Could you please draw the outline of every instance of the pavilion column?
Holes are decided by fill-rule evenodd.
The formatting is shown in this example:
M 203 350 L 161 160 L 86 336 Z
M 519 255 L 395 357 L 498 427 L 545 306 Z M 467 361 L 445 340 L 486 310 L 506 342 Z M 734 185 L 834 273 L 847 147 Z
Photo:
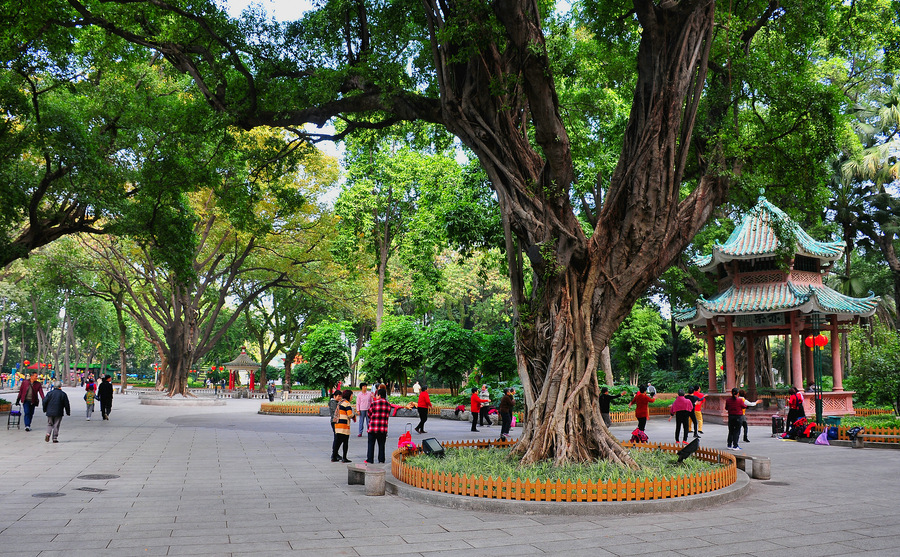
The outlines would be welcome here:
M 756 386 L 755 354 L 756 356 L 755 343 L 756 337 L 752 335 L 747 337 L 747 369 L 745 382 L 746 384 L 748 397 L 752 400 L 757 399 Z
M 806 355 L 804 366 L 805 376 L 807 385 L 815 385 L 815 372 L 813 364 L 814 355 L 813 353 L 815 344 L 813 347 L 806 347 L 804 340 L 805 357 Z M 815 340 L 812 335 L 808 335 L 808 338 Z
M 801 347 L 799 331 L 798 315 L 796 311 L 791 313 L 791 333 L 790 337 L 791 345 L 791 384 L 799 390 L 803 389 L 802 367 L 801 354 Z
M 837 315 L 831 317 L 830 332 L 831 351 L 833 367 L 833 392 L 839 392 L 843 391 L 842 380 L 842 369 L 839 332 L 838 330 Z
M 715 338 L 715 331 L 711 320 L 707 320 L 707 336 L 708 372 L 708 392 L 712 393 L 717 392 L 716 361 Z
M 725 316 L 725 322 L 726 326 L 725 335 L 725 392 L 728 394 L 735 385 L 735 358 L 734 343 L 733 320 L 733 316 Z

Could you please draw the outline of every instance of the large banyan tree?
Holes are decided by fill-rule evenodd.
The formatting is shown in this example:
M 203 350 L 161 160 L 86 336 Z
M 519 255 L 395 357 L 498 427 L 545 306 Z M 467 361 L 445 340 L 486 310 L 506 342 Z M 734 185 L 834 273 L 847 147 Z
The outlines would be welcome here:
M 601 352 L 636 300 L 680 254 L 726 196 L 731 182 L 747 168 L 722 139 L 738 134 L 738 110 L 749 88 L 742 85 L 752 71 L 736 63 L 747 58 L 757 37 L 766 31 L 768 46 L 802 42 L 802 38 L 778 39 L 788 21 L 816 29 L 815 14 L 829 11 L 817 2 L 750 1 L 719 15 L 714 0 L 636 0 L 629 2 L 584 2 L 581 12 L 585 29 L 628 28 L 636 38 L 634 92 L 617 165 L 592 202 L 573 194 L 576 182 L 572 150 L 545 36 L 545 23 L 553 4 L 531 0 L 320 0 L 296 22 L 277 24 L 249 11 L 237 22 L 203 0 L 71 0 L 42 3 L 43 17 L 66 28 L 104 28 L 108 36 L 156 51 L 178 71 L 189 74 L 208 103 L 241 127 L 278 126 L 312 140 L 339 139 L 358 130 L 386 128 L 401 121 L 420 121 L 443 126 L 475 154 L 489 177 L 501 209 L 515 312 L 517 358 L 529 414 L 517 450 L 526 462 L 549 458 L 559 462 L 604 458 L 635 464 L 604 426 L 599 414 L 597 369 Z M 800 133 L 807 125 L 799 117 L 794 125 L 774 126 L 770 133 Z M 329 134 L 316 127 L 330 123 L 338 130 Z

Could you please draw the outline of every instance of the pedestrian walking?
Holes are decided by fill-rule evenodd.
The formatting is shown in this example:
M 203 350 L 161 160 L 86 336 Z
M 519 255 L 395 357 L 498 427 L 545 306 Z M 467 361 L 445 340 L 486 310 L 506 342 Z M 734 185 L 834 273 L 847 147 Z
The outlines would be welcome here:
M 30 431 L 34 412 L 39 400 L 43 401 L 45 399 L 42 384 L 38 379 L 38 373 L 32 372 L 29 377 L 21 383 L 16 401 L 17 406 L 21 402 L 23 409 L 25 427 L 25 431 Z
M 698 397 L 696 394 L 698 387 L 692 386 L 689 391 L 684 397 L 691 402 L 692 406 L 691 412 L 689 416 L 690 420 L 693 425 L 693 434 L 694 438 L 700 438 L 698 431 L 700 429 L 699 425 L 703 422 L 701 419 L 698 423 L 698 416 L 699 412 L 698 410 L 702 404 L 702 397 Z
M 683 438 L 682 442 L 686 444 L 689 430 L 689 417 L 693 407 L 693 403 L 686 398 L 684 389 L 680 389 L 676 398 L 672 404 L 670 410 L 670 415 L 669 422 L 674 415 L 676 420 L 675 437 L 675 443 L 679 444 L 679 437 L 683 427 Z
M 86 404 L 86 421 L 90 421 L 93 410 L 94 412 L 95 394 L 95 384 L 91 382 L 86 385 L 86 391 L 84 395 L 84 399 Z
M 365 381 L 360 384 L 360 391 L 356 396 L 356 401 L 359 426 L 358 431 L 358 437 L 361 437 L 363 432 L 367 426 L 368 420 L 369 420 L 368 411 L 374 399 L 374 394 L 368 390 L 368 385 Z
M 728 432 L 727 445 L 729 449 L 742 450 L 738 445 L 741 427 L 741 422 L 746 405 L 742 399 L 738 397 L 738 388 L 732 388 L 730 397 L 726 399 L 725 406 L 728 417 Z
M 421 434 L 428 433 L 423 429 L 428 418 L 428 411 L 432 406 L 428 392 L 427 384 L 420 387 L 420 392 L 417 404 L 417 408 L 420 419 L 419 425 L 414 430 Z
M 647 385 L 647 389 L 646 391 L 648 395 L 655 398 L 657 392 L 656 388 L 652 385 L 652 383 L 648 381 Z
M 103 420 L 109 420 L 113 399 L 113 387 L 111 383 L 111 376 L 107 374 L 103 378 L 98 388 L 97 397 L 98 399 L 99 397 L 101 414 Z
M 599 398 L 599 404 L 602 418 L 607 428 L 612 426 L 612 422 L 610 412 L 611 402 L 625 395 L 625 390 L 619 395 L 610 395 L 608 387 L 601 387 L 601 392 Z
M 334 437 L 331 461 L 334 462 L 340 461 L 346 463 L 352 462 L 347 457 L 350 432 L 350 421 L 356 421 L 356 416 L 350 401 L 353 394 L 351 390 L 348 389 L 341 392 L 342 399 L 340 401 L 335 412 L 335 415 L 337 419 L 334 423 Z M 338 458 L 338 450 L 342 448 L 342 458 Z
M 499 412 L 501 420 L 501 426 L 500 441 L 507 441 L 510 432 L 512 421 L 512 415 L 514 404 L 515 388 L 504 388 L 504 394 L 499 405 Z
M 70 406 L 68 398 L 66 394 L 61 388 L 61 382 L 55 381 L 52 389 L 43 400 L 43 410 L 48 419 L 48 423 L 47 432 L 45 436 L 45 441 L 49 442 L 52 437 L 53 443 L 57 443 L 59 431 L 64 411 L 66 415 L 70 415 Z
M 480 398 L 477 388 L 471 388 L 470 408 L 472 419 L 472 425 L 471 432 L 479 432 L 476 428 L 480 415 L 481 404 L 490 402 L 489 398 Z
M 654 402 L 656 399 L 650 396 L 646 393 L 647 388 L 644 384 L 639 387 L 639 392 L 635 394 L 632 400 L 629 404 L 629 410 L 633 404 L 635 407 L 635 413 L 638 423 L 638 429 L 645 431 L 646 422 L 649 416 L 649 403 Z
M 273 402 L 276 394 L 277 390 L 275 386 L 274 381 L 270 381 L 267 387 L 267 395 L 270 402 Z

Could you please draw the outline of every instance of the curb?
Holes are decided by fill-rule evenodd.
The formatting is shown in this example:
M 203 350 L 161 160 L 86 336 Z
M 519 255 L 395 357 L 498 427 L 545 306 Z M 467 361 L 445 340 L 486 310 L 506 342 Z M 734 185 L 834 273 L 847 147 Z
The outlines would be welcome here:
M 393 477 L 388 467 L 386 477 L 386 492 L 405 499 L 447 508 L 513 514 L 540 514 L 570 516 L 641 514 L 688 511 L 707 508 L 736 501 L 750 492 L 750 478 L 746 473 L 738 469 L 736 482 L 730 486 L 714 492 L 677 498 L 645 501 L 632 501 L 589 503 L 585 502 L 575 503 L 512 500 L 471 497 L 437 492 L 413 487 Z

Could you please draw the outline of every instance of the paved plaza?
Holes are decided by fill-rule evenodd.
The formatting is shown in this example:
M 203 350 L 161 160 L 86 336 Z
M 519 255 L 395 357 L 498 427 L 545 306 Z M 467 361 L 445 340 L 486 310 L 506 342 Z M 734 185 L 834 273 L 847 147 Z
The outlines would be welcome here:
M 479 512 L 440 508 L 394 496 L 366 497 L 363 486 L 348 486 L 346 465 L 330 462 L 331 431 L 326 417 L 258 415 L 259 400 L 232 400 L 220 407 L 174 407 L 140 405 L 136 395 L 116 395 L 110 421 L 85 420 L 81 389 L 67 389 L 74 412 L 63 420 L 58 444 L 44 442 L 46 419 L 38 409 L 32 431 L 6 430 L 0 469 L 0 557 L 191 555 L 263 557 L 268 555 L 353 556 L 376 555 L 407 556 L 588 555 L 593 557 L 644 555 L 703 557 L 739 555 L 765 557 L 854 556 L 900 556 L 900 451 L 817 446 L 771 439 L 767 428 L 751 428 L 747 453 L 771 457 L 771 481 L 752 480 L 749 494 L 739 501 L 688 512 L 607 516 L 576 516 Z M 493 438 L 500 432 L 496 426 L 471 434 L 469 423 L 430 418 L 426 430 L 438 439 Z M 651 441 L 670 441 L 675 423 L 652 418 L 647 428 Z M 725 448 L 726 427 L 706 423 L 703 445 Z M 352 435 L 348 457 L 358 463 L 365 458 L 365 439 Z M 392 418 L 388 446 L 394 446 L 409 419 Z M 627 437 L 634 425 L 612 428 L 620 438 Z M 112 479 L 79 479 L 79 475 L 117 475 Z M 55 497 L 34 497 L 46 493 L 63 494 Z

